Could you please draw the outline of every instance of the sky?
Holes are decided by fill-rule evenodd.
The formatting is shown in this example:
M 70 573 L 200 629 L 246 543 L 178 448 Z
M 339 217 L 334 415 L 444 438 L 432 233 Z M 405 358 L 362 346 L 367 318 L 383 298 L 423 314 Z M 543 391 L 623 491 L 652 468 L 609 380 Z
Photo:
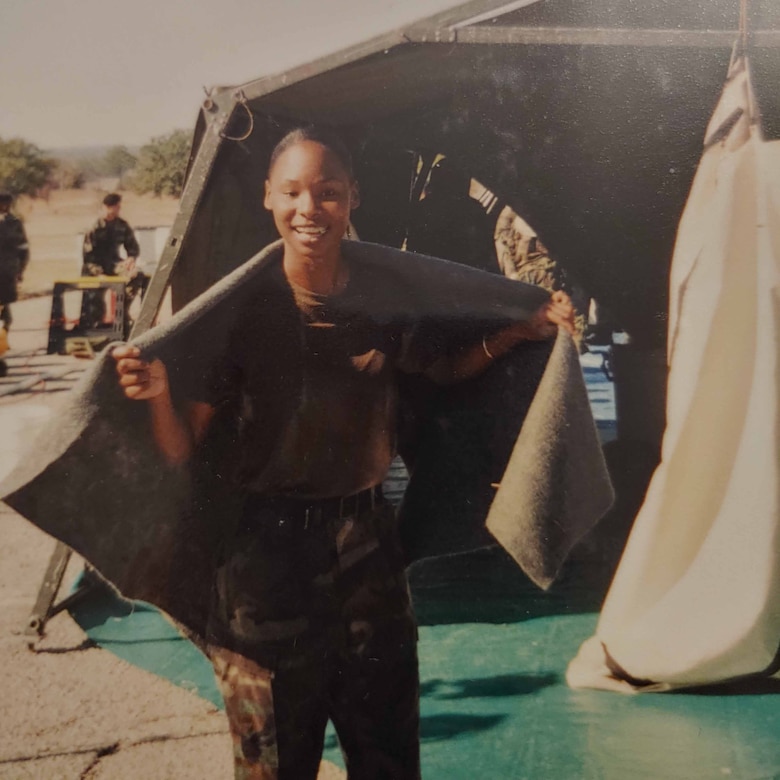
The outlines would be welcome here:
M 453 0 L 197 0 L 0 0 L 0 134 L 0 138 L 21 137 L 45 149 L 97 145 L 138 145 L 175 129 L 193 127 L 204 94 L 202 87 L 239 84 L 290 68 L 457 4 Z

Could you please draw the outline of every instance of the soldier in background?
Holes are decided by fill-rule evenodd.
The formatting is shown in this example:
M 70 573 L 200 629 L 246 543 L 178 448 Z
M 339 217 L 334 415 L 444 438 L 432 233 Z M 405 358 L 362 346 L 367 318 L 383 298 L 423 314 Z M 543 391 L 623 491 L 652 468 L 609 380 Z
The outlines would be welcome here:
M 117 193 L 110 193 L 103 198 L 103 213 L 84 238 L 82 276 L 114 276 L 120 274 L 129 278 L 125 294 L 125 330 L 129 329 L 129 309 L 133 300 L 140 290 L 145 289 L 144 280 L 149 278 L 135 268 L 140 249 L 134 233 L 129 224 L 119 216 L 121 208 L 121 196 Z M 103 291 L 84 292 L 82 307 L 82 325 L 91 328 L 99 327 L 105 315 L 105 303 Z M 127 258 L 123 259 L 120 253 L 120 248 L 124 248 Z
M 130 272 L 134 269 L 140 250 L 133 231 L 129 224 L 119 216 L 121 208 L 121 196 L 116 193 L 109 193 L 103 200 L 103 213 L 89 232 L 85 235 L 83 249 L 83 262 L 82 275 L 94 276 L 103 275 L 113 276 L 118 273 L 120 265 L 124 263 L 124 270 Z M 120 254 L 120 247 L 123 247 L 127 255 L 125 262 Z
M 29 258 L 29 250 L 27 238 L 21 220 L 10 212 L 14 197 L 9 193 L 3 191 L 0 195 L 0 317 L 7 332 L 11 328 L 12 318 L 10 304 L 18 299 L 18 285 L 22 280 Z
M 558 261 L 552 258 L 547 249 L 530 226 L 510 207 L 506 206 L 498 216 L 495 228 L 495 243 L 500 271 L 509 278 L 526 283 L 540 286 L 550 291 L 563 290 L 570 294 L 576 311 L 575 320 L 575 341 L 581 345 L 586 326 L 589 307 L 589 298 L 585 291 L 572 284 L 565 270 Z

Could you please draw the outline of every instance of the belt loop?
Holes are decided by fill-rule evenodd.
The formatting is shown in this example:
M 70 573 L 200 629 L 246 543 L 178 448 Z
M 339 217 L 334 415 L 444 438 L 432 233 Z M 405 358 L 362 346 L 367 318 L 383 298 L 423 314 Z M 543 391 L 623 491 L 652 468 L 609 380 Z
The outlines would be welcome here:
M 309 525 L 311 507 L 307 507 L 305 510 L 304 530 L 307 530 Z
M 371 510 L 374 511 L 376 507 L 376 486 L 371 486 L 370 491 L 370 500 Z
M 344 516 L 344 503 L 345 499 L 343 496 L 339 498 L 339 519 L 342 519 Z

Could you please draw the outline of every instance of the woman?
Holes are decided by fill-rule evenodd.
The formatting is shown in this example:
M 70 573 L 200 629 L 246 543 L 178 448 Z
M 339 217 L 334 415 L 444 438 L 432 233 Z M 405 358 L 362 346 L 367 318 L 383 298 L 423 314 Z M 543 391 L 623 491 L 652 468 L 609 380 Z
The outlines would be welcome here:
M 441 384 L 476 375 L 521 340 L 551 337 L 560 325 L 571 332 L 573 313 L 568 296 L 558 292 L 527 322 L 515 324 L 454 355 L 437 354 L 435 343 L 419 331 L 373 317 L 383 293 L 361 265 L 344 260 L 341 241 L 360 198 L 349 155 L 339 140 L 324 131 L 310 128 L 291 131 L 272 153 L 265 189 L 265 207 L 270 210 L 283 242 L 282 263 L 269 268 L 254 300 L 239 313 L 230 346 L 220 363 L 205 370 L 201 391 L 180 410 L 172 399 L 166 366 L 158 360 L 147 363 L 136 347 L 124 346 L 113 352 L 124 395 L 148 403 L 156 443 L 169 463 L 185 464 L 219 419 L 237 426 L 239 446 L 233 475 L 245 497 L 242 519 L 233 537 L 227 541 L 217 581 L 209 648 L 225 702 L 234 742 L 237 778 L 316 778 L 327 720 L 334 722 L 351 778 L 419 778 L 417 637 L 392 510 L 384 501 L 379 488 L 396 450 L 397 372 L 420 373 Z

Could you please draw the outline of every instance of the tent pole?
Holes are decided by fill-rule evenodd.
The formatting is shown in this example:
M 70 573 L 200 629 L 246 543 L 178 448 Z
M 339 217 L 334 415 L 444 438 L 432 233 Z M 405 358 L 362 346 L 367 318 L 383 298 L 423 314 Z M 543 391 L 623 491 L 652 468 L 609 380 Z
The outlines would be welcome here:
M 240 99 L 232 93 L 223 92 L 208 98 L 204 106 L 204 111 L 208 124 L 186 181 L 178 211 L 168 239 L 142 304 L 141 310 L 131 332 L 131 338 L 137 337 L 151 328 L 159 311 L 172 274 L 181 254 L 184 238 L 189 229 L 206 187 L 207 182 L 223 140 L 225 130 Z

